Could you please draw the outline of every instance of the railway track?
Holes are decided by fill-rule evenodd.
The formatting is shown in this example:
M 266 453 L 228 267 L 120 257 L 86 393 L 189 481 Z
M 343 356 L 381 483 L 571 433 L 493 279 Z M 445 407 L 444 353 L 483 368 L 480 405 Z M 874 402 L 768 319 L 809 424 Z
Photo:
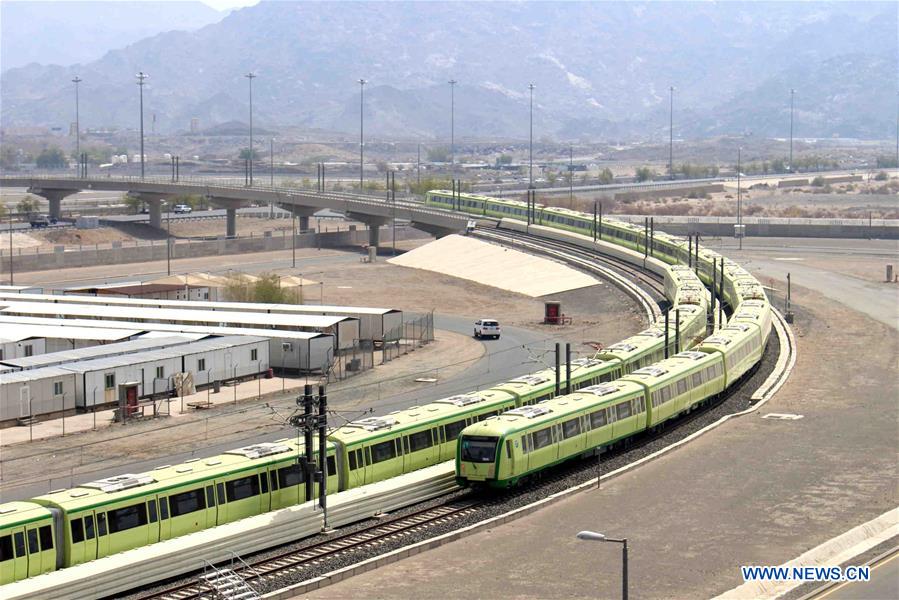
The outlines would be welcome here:
M 478 510 L 485 502 L 477 499 L 460 499 L 417 511 L 389 521 L 379 523 L 363 529 L 316 543 L 299 549 L 293 549 L 253 562 L 241 562 L 232 571 L 251 586 L 257 586 L 304 569 L 310 566 L 371 547 L 378 546 L 466 516 Z M 176 586 L 135 597 L 148 600 L 186 600 L 194 598 L 215 597 L 215 588 L 200 577 Z
M 636 268 L 621 260 L 569 244 L 518 232 L 490 229 L 476 229 L 476 235 L 483 238 L 526 249 L 535 253 L 561 259 L 570 264 L 589 272 L 598 274 L 612 282 L 634 298 L 646 313 L 650 323 L 661 317 L 660 301 L 665 302 L 664 287 L 660 278 L 651 272 Z M 654 294 L 648 293 L 644 288 L 650 289 Z

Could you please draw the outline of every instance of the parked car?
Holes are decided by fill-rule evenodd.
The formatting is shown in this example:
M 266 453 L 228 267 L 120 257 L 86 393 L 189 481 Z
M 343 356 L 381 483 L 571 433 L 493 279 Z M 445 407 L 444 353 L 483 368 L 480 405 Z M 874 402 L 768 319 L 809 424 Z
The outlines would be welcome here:
M 493 319 L 480 319 L 475 322 L 474 329 L 474 337 L 477 338 L 492 337 L 497 340 L 501 334 L 501 329 L 497 320 Z
M 192 206 L 185 204 L 176 204 L 173 208 L 173 213 L 179 213 L 184 214 L 192 212 Z

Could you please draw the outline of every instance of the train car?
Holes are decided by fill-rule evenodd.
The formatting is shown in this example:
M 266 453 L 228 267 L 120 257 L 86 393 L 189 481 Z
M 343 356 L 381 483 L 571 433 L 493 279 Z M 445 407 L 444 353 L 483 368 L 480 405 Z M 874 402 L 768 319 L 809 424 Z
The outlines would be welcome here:
M 732 385 L 761 360 L 762 350 L 760 330 L 756 326 L 745 323 L 735 323 L 719 330 L 696 346 L 695 350 L 706 353 L 718 353 L 724 358 L 725 387 Z
M 339 428 L 329 435 L 329 440 L 340 448 L 341 466 L 341 489 L 352 488 L 383 480 L 453 458 L 457 435 L 468 425 L 515 407 L 515 395 L 499 390 L 486 390 L 443 399 L 421 406 L 393 412 L 383 417 L 370 417 L 352 422 Z
M 623 381 L 630 381 L 644 386 L 648 395 L 651 399 L 650 426 L 656 426 L 671 418 L 689 411 L 705 401 L 721 393 L 725 388 L 723 356 L 694 351 L 686 351 L 647 367 L 639 369 L 623 377 Z
M 0 585 L 7 584 L 61 568 L 57 551 L 59 535 L 62 521 L 60 511 L 31 502 L 9 502 L 0 504 Z
M 766 348 L 772 324 L 771 306 L 767 301 L 759 300 L 745 300 L 740 303 L 728 323 L 749 323 L 754 324 L 760 328 L 762 339 L 762 347 Z
M 620 380 L 584 388 L 576 393 L 530 406 L 520 407 L 465 428 L 459 438 L 456 457 L 457 480 L 461 485 L 503 488 L 516 485 L 519 481 L 567 460 L 602 450 L 645 429 L 647 423 L 646 396 L 642 386 Z
M 295 441 L 282 440 L 278 442 L 256 444 L 213 457 L 188 461 L 179 465 L 163 466 L 146 473 L 121 475 L 99 480 L 34 498 L 32 502 L 62 514 L 62 530 L 57 537 L 61 554 L 61 566 L 72 566 L 126 550 L 151 544 L 298 503 L 304 499 L 305 477 L 297 462 L 301 450 Z M 328 444 L 328 491 L 337 493 L 339 480 L 335 444 Z
M 681 286 L 688 285 L 701 287 L 702 283 L 696 274 L 689 267 L 681 265 L 673 265 L 667 268 L 664 277 L 663 276 L 666 297 L 673 302 Z
M 442 190 L 434 190 L 427 193 L 425 203 L 435 207 L 469 213 L 476 215 L 500 218 L 511 217 L 527 219 L 527 212 L 528 204 L 517 200 L 507 199 L 501 199 L 465 193 L 456 195 L 454 200 L 452 191 Z M 534 211 L 538 212 L 542 209 L 542 205 L 537 204 Z
M 518 377 L 490 388 L 512 394 L 516 399 L 516 406 L 533 404 L 555 397 L 555 368 L 550 368 L 531 374 Z M 572 390 L 576 390 L 582 387 L 616 379 L 623 374 L 623 364 L 618 359 L 608 360 L 603 360 L 596 358 L 579 358 L 571 361 L 571 368 Z M 560 388 L 564 391 L 567 387 L 567 372 L 563 364 L 559 374 Z

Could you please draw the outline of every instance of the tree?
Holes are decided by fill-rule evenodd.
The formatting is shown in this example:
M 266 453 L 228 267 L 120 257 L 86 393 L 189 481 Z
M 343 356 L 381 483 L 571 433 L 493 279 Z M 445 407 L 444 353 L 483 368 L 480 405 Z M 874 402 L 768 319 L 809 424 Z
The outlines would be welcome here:
M 895 157 L 881 156 L 876 157 L 876 168 L 894 168 L 899 167 L 899 164 L 897 164 Z
M 778 158 L 771 161 L 771 171 L 774 173 L 785 173 L 787 169 L 786 161 L 782 158 Z
M 204 205 L 204 196 L 196 194 L 183 193 L 175 196 L 171 198 L 171 204 L 173 205 L 184 204 L 189 206 L 193 209 L 196 209 Z
M 512 156 L 507 154 L 501 154 L 496 160 L 496 166 L 506 165 L 510 165 L 512 162 Z
M 552 188 L 555 184 L 558 179 L 558 172 L 551 169 L 546 171 L 546 177 L 547 181 Z
M 139 196 L 130 194 L 125 194 L 124 201 L 130 212 L 137 214 L 142 206 L 143 202 Z
M 888 179 L 888 174 L 884 171 L 879 171 L 874 178 L 877 181 L 884 181 Z
M 238 302 L 250 302 L 280 304 L 286 304 L 295 303 L 297 297 L 281 286 L 281 279 L 279 275 L 272 273 L 266 273 L 259 276 L 258 281 L 252 282 L 240 274 L 236 274 L 229 277 L 225 285 L 225 293 L 229 301 Z
M 25 214 L 35 213 L 39 211 L 39 204 L 36 198 L 32 195 L 28 194 L 19 201 L 16 206 L 17 212 Z
M 603 168 L 599 174 L 599 180 L 600 184 L 611 184 L 614 180 L 614 176 L 612 172 L 609 168 Z
M 638 167 L 635 172 L 635 177 L 638 182 L 652 181 L 657 177 L 657 173 L 649 167 Z
M 252 150 L 252 156 L 249 148 L 242 148 L 239 153 L 239 158 L 242 160 L 246 160 L 251 158 L 251 155 L 253 161 L 259 160 L 260 157 L 259 152 L 255 149 Z
M 819 176 L 817 176 L 811 181 L 811 185 L 815 187 L 822 187 L 825 185 L 825 181 L 823 177 Z
M 16 150 L 8 144 L 7 144 L 0 147 L 0 167 L 7 169 L 13 168 L 17 165 L 18 161 Z
M 7 210 L 6 206 L 4 203 L 0 203 L 0 219 L 4 218 L 6 216 Z
M 59 168 L 64 168 L 67 164 L 66 158 L 62 150 L 57 147 L 53 147 L 41 151 L 36 160 L 36 164 L 38 168 L 46 169 Z
M 451 158 L 449 147 L 441 146 L 440 147 L 430 148 L 427 151 L 427 157 L 430 162 L 438 162 L 445 163 L 450 162 Z

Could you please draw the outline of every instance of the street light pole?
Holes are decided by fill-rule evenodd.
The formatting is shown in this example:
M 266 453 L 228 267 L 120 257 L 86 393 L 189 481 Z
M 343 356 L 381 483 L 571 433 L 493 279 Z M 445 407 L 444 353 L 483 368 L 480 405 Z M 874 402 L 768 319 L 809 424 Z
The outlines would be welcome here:
M 143 101 L 143 90 L 144 82 L 148 77 L 148 75 L 141 71 L 135 76 L 137 78 L 140 91 L 140 153 L 141 177 L 143 180 L 145 173 L 144 146 Z
M 166 202 L 167 211 L 166 212 L 167 217 L 166 220 L 166 226 L 167 236 L 166 240 L 167 244 L 167 275 L 171 276 L 171 241 L 170 226 L 171 204 L 168 202 Z
M 577 538 L 582 540 L 604 542 L 618 543 L 622 544 L 622 600 L 628 600 L 628 555 L 627 538 L 618 539 L 606 537 L 604 534 L 590 531 L 582 531 L 577 534 Z
M 244 76 L 248 79 L 249 85 L 249 184 L 252 188 L 253 182 L 253 116 L 252 93 L 252 80 L 257 77 L 253 72 L 249 72 Z
M 363 193 L 364 173 L 364 85 L 368 82 L 364 79 L 359 79 L 358 82 L 360 85 L 360 193 Z
M 448 82 L 451 88 L 451 168 L 454 172 L 455 168 L 455 160 L 454 137 L 454 88 L 457 82 L 456 80 L 452 79 Z
M 790 93 L 790 134 L 789 157 L 789 170 L 792 174 L 793 170 L 793 141 L 794 119 L 794 98 L 795 90 L 791 88 Z
M 533 83 L 529 83 L 528 87 L 530 94 L 530 118 L 529 141 L 529 188 L 534 188 L 533 175 L 533 93 L 535 86 Z
M 669 175 L 670 179 L 674 179 L 673 160 L 673 93 L 676 87 L 672 86 L 669 88 L 670 96 L 669 125 Z
M 569 204 L 571 205 L 573 202 L 573 148 L 570 144 L 569 149 L 569 170 L 568 174 L 569 184 Z M 573 209 L 575 207 L 571 206 L 569 207 Z
M 741 147 L 738 147 L 737 181 L 738 186 L 737 193 L 738 191 L 737 200 L 737 231 L 739 242 L 739 249 L 742 250 L 743 229 L 742 228 L 742 214 L 741 205 L 742 201 L 741 192 Z
M 79 83 L 83 80 L 76 75 L 71 81 L 75 84 L 75 98 L 76 120 L 76 155 L 78 159 L 79 165 L 81 165 L 82 159 L 80 151 L 80 131 L 79 98 Z M 79 178 L 81 175 L 81 169 L 79 169 Z

